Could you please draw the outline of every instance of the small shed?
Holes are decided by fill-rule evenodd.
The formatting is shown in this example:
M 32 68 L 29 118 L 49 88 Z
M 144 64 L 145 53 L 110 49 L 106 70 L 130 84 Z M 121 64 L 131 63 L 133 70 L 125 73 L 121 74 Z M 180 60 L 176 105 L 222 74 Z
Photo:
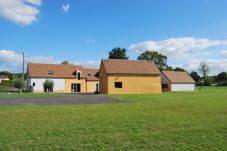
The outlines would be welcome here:
M 8 76 L 2 75 L 0 75 L 0 84 L 1 82 L 1 81 L 8 80 L 9 80 Z
M 163 71 L 162 76 L 161 74 L 162 84 L 162 90 L 165 91 L 194 91 L 195 89 L 195 82 L 187 72 L 177 71 Z

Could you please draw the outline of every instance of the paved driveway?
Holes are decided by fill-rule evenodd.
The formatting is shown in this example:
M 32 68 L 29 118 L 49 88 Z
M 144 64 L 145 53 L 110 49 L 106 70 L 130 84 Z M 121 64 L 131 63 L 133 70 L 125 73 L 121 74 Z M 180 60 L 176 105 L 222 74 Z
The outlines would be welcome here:
M 99 104 L 114 103 L 118 103 L 123 101 L 106 96 L 98 95 L 75 95 L 75 96 L 57 97 L 49 97 L 31 98 L 0 98 L 0 105 L 21 105 L 38 104 Z

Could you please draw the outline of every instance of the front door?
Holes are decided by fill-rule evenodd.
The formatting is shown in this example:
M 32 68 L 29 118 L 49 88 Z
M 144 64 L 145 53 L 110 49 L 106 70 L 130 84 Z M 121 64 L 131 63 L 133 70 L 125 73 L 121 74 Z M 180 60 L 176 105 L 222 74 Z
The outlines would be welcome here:
M 81 84 L 72 84 L 71 87 L 72 92 L 81 92 Z

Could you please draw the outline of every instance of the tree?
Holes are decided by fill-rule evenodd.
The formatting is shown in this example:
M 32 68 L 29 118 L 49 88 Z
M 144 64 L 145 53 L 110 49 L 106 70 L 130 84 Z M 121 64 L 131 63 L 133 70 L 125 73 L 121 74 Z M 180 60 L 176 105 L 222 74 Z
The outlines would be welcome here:
M 43 82 L 44 90 L 44 91 L 50 93 L 48 92 L 53 92 L 54 84 L 54 82 L 50 80 L 45 80 L 44 84 Z
M 176 71 L 184 71 L 185 73 L 185 69 L 178 67 L 177 67 L 173 70 Z
M 173 71 L 173 68 L 170 66 L 168 66 L 163 70 L 168 71 Z
M 21 93 L 22 88 L 24 88 L 25 84 L 25 82 L 23 80 L 19 79 L 18 79 L 13 82 L 13 86 L 19 90 L 18 92 Z
M 65 60 L 60 64 L 63 64 L 68 65 L 69 63 L 69 62 Z
M 212 77 L 206 77 L 204 82 L 204 86 L 211 86 L 213 81 L 214 81 Z
M 205 62 L 201 62 L 200 65 L 199 70 L 202 75 L 203 75 L 204 85 L 205 85 L 207 75 L 209 74 L 210 69 L 209 65 Z
M 193 71 L 190 73 L 191 76 L 198 85 L 200 79 L 201 78 L 197 72 Z
M 216 77 L 216 81 L 219 82 L 223 82 L 227 81 L 227 73 L 226 72 L 223 72 L 219 73 Z
M 8 76 L 9 80 L 13 80 L 13 74 L 7 71 L 0 71 L 0 75 Z
M 124 48 L 116 47 L 112 49 L 109 53 L 109 59 L 127 59 L 130 57 L 126 56 L 126 49 Z
M 164 55 L 156 51 L 145 51 L 145 52 L 139 55 L 137 59 L 140 60 L 144 60 L 153 61 L 158 67 L 158 68 L 162 71 L 166 68 L 168 67 L 167 62 L 167 57 Z

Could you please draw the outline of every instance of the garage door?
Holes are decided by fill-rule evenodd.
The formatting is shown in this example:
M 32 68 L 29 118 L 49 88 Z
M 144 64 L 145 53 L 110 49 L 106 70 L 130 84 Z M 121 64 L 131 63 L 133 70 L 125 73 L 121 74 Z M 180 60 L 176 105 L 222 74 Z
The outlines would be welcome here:
M 171 84 L 171 91 L 194 91 L 195 89 L 195 84 Z

